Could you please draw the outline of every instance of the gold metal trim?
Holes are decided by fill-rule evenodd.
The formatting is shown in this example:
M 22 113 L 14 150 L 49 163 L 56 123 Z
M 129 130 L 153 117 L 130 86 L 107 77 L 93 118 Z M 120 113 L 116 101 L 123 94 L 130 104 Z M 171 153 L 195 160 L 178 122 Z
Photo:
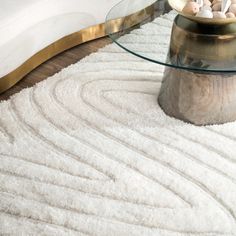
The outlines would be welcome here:
M 66 50 L 83 43 L 106 36 L 105 23 L 101 23 L 103 24 L 96 25 L 71 34 L 62 38 L 43 49 L 34 55 L 25 62 L 19 67 L 10 73 L 0 79 L 0 94 L 16 84 L 19 81 L 26 75 L 41 64 L 58 54 Z M 155 11 L 155 3 L 138 12 L 123 18 L 116 19 L 109 22 L 109 33 L 113 33 L 118 32 L 123 24 L 128 22 L 129 27 L 136 25 L 141 22 L 147 18 L 148 14 Z

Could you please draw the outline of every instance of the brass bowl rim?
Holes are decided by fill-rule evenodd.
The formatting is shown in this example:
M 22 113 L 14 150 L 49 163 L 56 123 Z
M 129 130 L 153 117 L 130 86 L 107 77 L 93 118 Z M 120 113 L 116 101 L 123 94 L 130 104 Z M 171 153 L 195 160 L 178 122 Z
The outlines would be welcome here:
M 201 24 L 212 25 L 224 25 L 234 23 L 236 22 L 236 17 L 234 18 L 210 18 L 198 17 L 187 14 L 182 12 L 181 9 L 176 7 L 177 4 L 179 0 L 168 0 L 168 2 L 172 9 L 176 11 L 179 15 L 181 15 L 186 18 L 190 20 L 194 21 Z M 186 1 L 187 3 L 187 0 Z

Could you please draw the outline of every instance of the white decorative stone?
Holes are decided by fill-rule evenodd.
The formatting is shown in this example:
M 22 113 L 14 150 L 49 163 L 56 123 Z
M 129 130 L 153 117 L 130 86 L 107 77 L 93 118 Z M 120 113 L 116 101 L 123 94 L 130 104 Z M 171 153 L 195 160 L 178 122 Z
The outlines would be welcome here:
M 212 11 L 203 9 L 199 11 L 196 15 L 198 17 L 209 18 L 213 18 L 213 14 Z
M 185 6 L 182 11 L 186 14 L 193 15 L 197 14 L 199 11 L 200 7 L 198 3 L 194 2 L 187 2 L 187 4 Z
M 221 19 L 226 18 L 226 16 L 223 12 L 219 11 L 215 11 L 211 12 L 213 13 L 213 18 L 223 18 Z
M 212 8 L 210 6 L 204 5 L 201 9 L 201 11 L 204 10 L 212 11 Z

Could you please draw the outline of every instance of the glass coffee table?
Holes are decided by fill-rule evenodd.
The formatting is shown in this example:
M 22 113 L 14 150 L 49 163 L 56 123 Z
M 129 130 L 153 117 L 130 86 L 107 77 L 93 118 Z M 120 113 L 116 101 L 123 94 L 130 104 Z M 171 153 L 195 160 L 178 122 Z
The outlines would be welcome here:
M 165 113 L 170 116 L 198 125 L 220 124 L 236 120 L 236 23 L 220 26 L 201 25 L 179 15 L 170 8 L 168 1 L 164 0 L 157 1 L 149 0 L 124 0 L 112 8 L 107 16 L 106 25 L 106 31 L 114 42 L 129 53 L 149 61 L 155 63 L 165 66 L 162 84 L 158 97 L 158 102 Z M 111 33 L 110 29 L 116 24 L 117 33 Z

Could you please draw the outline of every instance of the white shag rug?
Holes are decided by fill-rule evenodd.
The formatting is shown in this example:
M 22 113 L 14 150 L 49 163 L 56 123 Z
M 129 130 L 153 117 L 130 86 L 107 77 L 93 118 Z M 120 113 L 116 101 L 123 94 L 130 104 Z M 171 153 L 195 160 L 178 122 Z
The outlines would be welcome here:
M 236 236 L 236 123 L 207 127 L 196 127 L 166 116 L 157 104 L 157 99 L 162 77 L 163 67 L 147 62 L 129 54 L 112 44 L 32 88 L 24 90 L 7 101 L 0 104 L 0 235 L 83 235 L 106 236 Z M 150 26 L 150 35 L 163 31 L 170 35 L 171 21 L 175 14 L 168 14 L 145 26 L 147 31 Z M 134 47 L 140 47 L 148 53 L 150 42 L 142 37 L 143 29 L 138 29 L 121 39 L 125 43 L 133 43 Z M 156 50 L 168 50 L 165 37 L 162 41 L 155 41 L 155 34 L 147 38 L 156 44 Z

